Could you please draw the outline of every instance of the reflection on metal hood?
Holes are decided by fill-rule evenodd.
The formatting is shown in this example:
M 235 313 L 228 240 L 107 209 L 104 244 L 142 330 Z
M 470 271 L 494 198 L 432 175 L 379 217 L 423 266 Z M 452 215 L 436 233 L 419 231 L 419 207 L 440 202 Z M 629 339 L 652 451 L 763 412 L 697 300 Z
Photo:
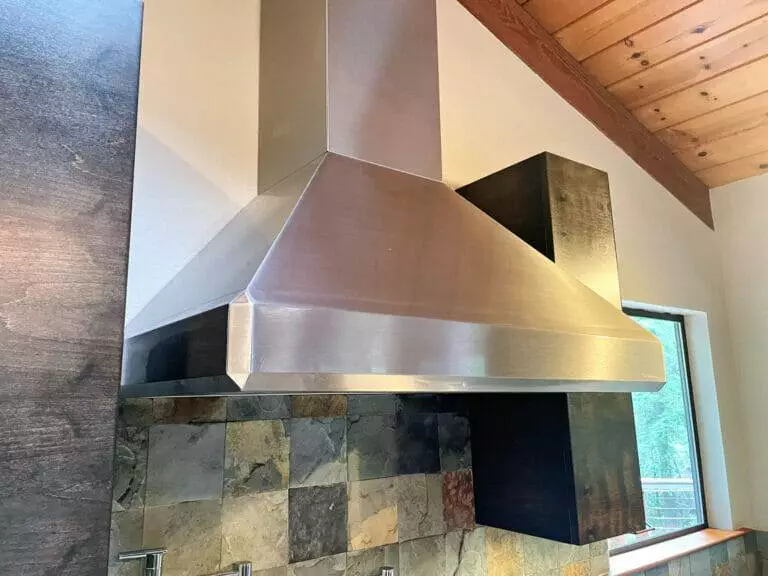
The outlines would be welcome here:
M 127 328 L 123 393 L 137 395 L 321 392 L 618 391 L 657 389 L 664 380 L 662 352 L 655 338 L 614 307 L 439 181 L 441 174 L 435 0 L 261 0 L 259 193 L 144 309 Z

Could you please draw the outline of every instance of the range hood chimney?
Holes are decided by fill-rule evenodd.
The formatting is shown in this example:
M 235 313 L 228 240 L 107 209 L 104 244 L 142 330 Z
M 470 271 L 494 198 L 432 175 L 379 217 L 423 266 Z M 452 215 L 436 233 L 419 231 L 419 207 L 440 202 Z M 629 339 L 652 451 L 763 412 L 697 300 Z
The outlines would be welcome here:
M 663 357 L 658 341 L 621 312 L 442 183 L 435 0 L 262 0 L 261 21 L 258 178 L 260 192 L 128 325 L 122 390 L 125 395 L 169 395 L 234 393 L 381 392 L 617 391 L 654 390 L 664 383 Z

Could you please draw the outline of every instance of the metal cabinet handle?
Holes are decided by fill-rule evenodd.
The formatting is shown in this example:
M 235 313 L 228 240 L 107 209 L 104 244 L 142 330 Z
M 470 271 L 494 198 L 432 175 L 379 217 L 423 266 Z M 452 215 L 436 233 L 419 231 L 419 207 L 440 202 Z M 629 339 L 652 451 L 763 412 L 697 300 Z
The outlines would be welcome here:
M 143 572 L 144 576 L 162 576 L 162 572 L 163 558 L 168 550 L 161 548 L 154 549 L 146 549 L 124 552 L 118 554 L 118 560 L 123 561 L 144 560 L 144 568 Z

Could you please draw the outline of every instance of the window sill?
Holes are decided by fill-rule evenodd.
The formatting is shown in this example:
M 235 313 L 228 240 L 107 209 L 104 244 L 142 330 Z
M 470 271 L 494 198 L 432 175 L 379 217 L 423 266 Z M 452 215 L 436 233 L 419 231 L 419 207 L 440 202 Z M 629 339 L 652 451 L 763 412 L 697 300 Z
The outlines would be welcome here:
M 733 531 L 710 529 L 705 529 L 697 532 L 613 556 L 610 559 L 610 576 L 626 576 L 638 573 L 663 564 L 669 561 L 738 537 L 750 531 L 745 529 Z

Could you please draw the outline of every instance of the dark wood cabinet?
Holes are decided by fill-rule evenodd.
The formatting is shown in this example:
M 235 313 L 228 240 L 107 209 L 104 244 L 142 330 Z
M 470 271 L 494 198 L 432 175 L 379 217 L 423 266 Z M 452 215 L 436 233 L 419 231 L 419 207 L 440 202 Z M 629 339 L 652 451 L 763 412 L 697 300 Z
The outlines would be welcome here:
M 571 393 L 567 394 L 514 394 L 473 396 L 470 403 L 473 459 L 478 523 L 578 545 L 644 529 L 645 523 L 631 394 Z M 605 172 L 545 152 L 459 189 L 460 194 L 599 294 L 620 308 L 620 295 L 608 180 Z

